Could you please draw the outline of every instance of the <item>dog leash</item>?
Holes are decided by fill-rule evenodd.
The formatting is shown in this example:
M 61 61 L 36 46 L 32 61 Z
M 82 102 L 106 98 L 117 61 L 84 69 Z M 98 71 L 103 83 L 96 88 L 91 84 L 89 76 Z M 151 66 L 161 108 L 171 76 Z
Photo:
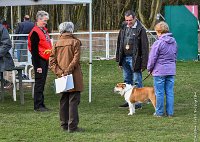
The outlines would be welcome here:
M 143 81 L 147 79 L 151 74 L 150 72 L 143 80 Z

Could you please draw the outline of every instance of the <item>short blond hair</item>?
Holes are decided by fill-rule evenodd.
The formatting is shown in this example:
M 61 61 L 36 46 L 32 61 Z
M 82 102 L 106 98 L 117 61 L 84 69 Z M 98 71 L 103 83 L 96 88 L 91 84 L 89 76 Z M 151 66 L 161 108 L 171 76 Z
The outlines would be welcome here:
M 163 21 L 159 22 L 159 23 L 155 25 L 154 29 L 156 30 L 154 31 L 158 31 L 157 32 L 162 34 L 170 32 L 169 31 L 169 27 L 167 23 Z

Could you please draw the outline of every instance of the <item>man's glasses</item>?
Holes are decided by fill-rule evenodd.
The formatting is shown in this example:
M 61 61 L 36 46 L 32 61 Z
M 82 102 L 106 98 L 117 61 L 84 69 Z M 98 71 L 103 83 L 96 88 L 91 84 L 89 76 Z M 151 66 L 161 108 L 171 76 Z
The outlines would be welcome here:
M 126 22 L 130 22 L 134 20 L 126 20 Z

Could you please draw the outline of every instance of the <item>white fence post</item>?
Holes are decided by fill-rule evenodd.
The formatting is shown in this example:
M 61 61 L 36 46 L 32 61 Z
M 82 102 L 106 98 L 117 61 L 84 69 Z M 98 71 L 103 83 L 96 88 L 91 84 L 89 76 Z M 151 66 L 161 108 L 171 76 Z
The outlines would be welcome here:
M 110 57 L 109 52 L 109 33 L 107 31 L 106 36 L 106 58 L 108 61 Z

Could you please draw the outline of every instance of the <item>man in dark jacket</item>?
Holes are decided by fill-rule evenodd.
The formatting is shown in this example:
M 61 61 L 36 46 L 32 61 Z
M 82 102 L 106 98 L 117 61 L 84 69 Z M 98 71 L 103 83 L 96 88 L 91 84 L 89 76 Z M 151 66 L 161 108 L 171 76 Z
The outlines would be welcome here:
M 17 56 L 19 62 L 26 62 L 27 60 L 27 38 L 28 40 L 27 36 L 20 36 L 15 38 L 16 42 Z M 30 21 L 30 19 L 29 15 L 25 15 L 24 17 L 24 21 L 18 24 L 18 25 L 15 31 L 16 34 L 29 34 L 33 27 L 34 27 L 34 23 Z
M 2 76 L 0 77 L 3 77 L 3 72 L 5 71 L 9 71 L 13 70 L 14 66 L 14 63 L 10 53 L 9 54 L 9 50 L 10 50 L 12 46 L 9 34 L 6 28 L 1 24 L 0 25 L 0 72 Z M 6 80 L 4 80 L 4 85 L 9 82 Z M 4 88 L 6 87 L 5 85 Z
M 135 85 L 139 88 L 143 86 L 142 83 L 142 71 L 146 70 L 148 60 L 149 46 L 146 31 L 142 25 L 136 18 L 135 13 L 131 10 L 129 10 L 125 12 L 125 20 L 123 23 L 119 33 L 117 43 L 116 60 L 119 64 L 119 67 L 122 68 L 123 72 L 124 82 L 128 84 Z M 128 107 L 128 103 L 124 103 L 126 104 L 120 105 L 120 107 Z M 141 108 L 141 104 L 139 104 L 135 106 L 137 107 L 135 108 Z

